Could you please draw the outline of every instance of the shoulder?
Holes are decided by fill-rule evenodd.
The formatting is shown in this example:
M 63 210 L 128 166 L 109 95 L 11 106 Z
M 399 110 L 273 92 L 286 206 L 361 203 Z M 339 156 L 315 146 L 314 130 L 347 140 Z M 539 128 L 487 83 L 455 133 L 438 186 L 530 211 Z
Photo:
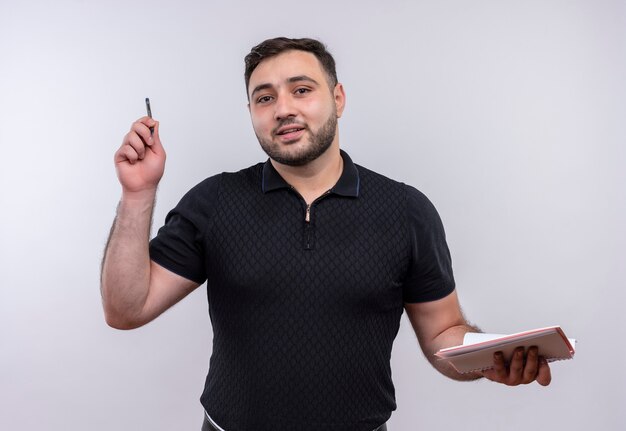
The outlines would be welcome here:
M 432 226 L 441 224 L 441 220 L 436 208 L 429 198 L 422 192 L 415 187 L 390 178 L 362 166 L 356 164 L 359 174 L 360 180 L 363 186 L 361 190 L 363 191 L 365 195 L 376 196 L 378 200 L 388 202 L 392 201 L 399 204 L 403 207 L 410 224 L 414 226 L 419 225 Z
M 263 164 L 260 163 L 235 172 L 224 172 L 208 177 L 193 187 L 183 196 L 183 200 L 190 201 L 203 201 L 215 199 L 218 195 L 224 186 L 231 186 L 238 183 L 247 183 L 254 184 L 256 179 L 260 178 Z
M 224 192 L 239 192 L 247 188 L 251 188 L 255 182 L 260 183 L 260 175 L 262 164 L 258 164 L 235 172 L 224 172 L 208 177 L 197 184 L 184 194 L 176 207 L 176 211 L 186 214 L 195 214 L 206 217 L 211 213 L 218 204 Z
M 389 200 L 396 201 L 403 200 L 406 193 L 406 185 L 400 182 L 360 165 L 355 165 L 357 169 L 359 181 L 359 193 L 365 197 L 372 197 L 378 200 Z
M 393 179 L 364 167 L 360 165 L 356 165 L 361 183 L 371 187 L 395 191 L 403 196 L 409 208 L 418 210 L 421 209 L 434 209 L 433 205 L 426 195 L 416 188 L 415 187 Z
M 250 189 L 260 189 L 262 179 L 264 163 L 259 163 L 235 172 L 224 172 L 219 175 L 221 184 L 223 190 L 228 191 L 242 192 L 242 191 Z
M 192 210 L 197 209 L 204 205 L 213 203 L 216 200 L 223 174 L 218 174 L 207 178 L 197 184 L 184 194 L 177 206 L 178 210 L 185 209 Z
M 414 212 L 421 213 L 429 215 L 436 215 L 437 211 L 434 205 L 426 195 L 419 190 L 412 186 L 404 184 L 406 192 L 406 196 L 407 208 L 410 212 Z

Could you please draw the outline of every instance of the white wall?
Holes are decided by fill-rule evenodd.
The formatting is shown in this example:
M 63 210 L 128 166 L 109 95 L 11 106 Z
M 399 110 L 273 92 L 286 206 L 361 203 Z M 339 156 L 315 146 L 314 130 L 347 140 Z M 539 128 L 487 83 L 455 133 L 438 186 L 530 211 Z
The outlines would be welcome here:
M 340 124 L 342 145 L 358 163 L 418 187 L 437 205 L 446 227 L 460 296 L 468 318 L 490 332 L 507 332 L 558 324 L 579 341 L 576 360 L 553 364 L 553 385 L 509 388 L 487 382 L 457 383 L 439 376 L 422 357 L 405 318 L 394 348 L 393 369 L 399 407 L 392 417 L 391 431 L 422 429 L 547 430 L 615 430 L 625 422 L 624 329 L 625 230 L 626 4 L 622 1 L 317 1 L 313 2 L 173 1 L 0 1 L 0 429 L 15 430 L 149 430 L 199 429 L 202 412 L 198 401 L 207 368 L 211 336 L 202 287 L 147 327 L 126 333 L 105 326 L 99 295 L 99 262 L 120 192 L 111 158 L 132 121 L 144 114 L 143 97 L 151 97 L 154 116 L 159 119 L 168 159 L 155 218 L 156 225 L 189 187 L 213 173 L 238 169 L 264 159 L 250 127 L 243 82 L 243 57 L 256 42 L 278 35 L 320 37 L 335 55 L 348 98 L 347 110 Z

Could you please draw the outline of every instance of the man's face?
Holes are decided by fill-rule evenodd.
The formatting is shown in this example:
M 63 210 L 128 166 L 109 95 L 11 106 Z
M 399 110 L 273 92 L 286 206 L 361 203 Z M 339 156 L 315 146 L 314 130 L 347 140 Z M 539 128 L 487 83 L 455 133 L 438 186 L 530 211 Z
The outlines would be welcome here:
M 263 149 L 271 159 L 282 164 L 293 166 L 302 166 L 314 160 L 324 153 L 338 138 L 336 133 L 337 121 L 343 110 L 345 98 L 341 84 L 330 90 L 326 74 L 314 54 L 302 51 L 292 50 L 264 60 L 258 65 L 251 75 L 248 89 L 249 95 L 249 107 L 254 131 Z

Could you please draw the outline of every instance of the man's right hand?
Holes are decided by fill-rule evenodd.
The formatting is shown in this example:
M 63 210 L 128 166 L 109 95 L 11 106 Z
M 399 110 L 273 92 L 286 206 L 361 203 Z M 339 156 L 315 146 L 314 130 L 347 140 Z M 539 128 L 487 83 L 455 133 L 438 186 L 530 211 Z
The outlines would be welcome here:
M 123 194 L 127 196 L 140 195 L 146 193 L 155 193 L 158 184 L 163 174 L 164 170 L 166 155 L 161 143 L 159 135 L 159 122 L 146 116 L 139 119 L 133 123 L 130 130 L 124 137 L 122 145 L 115 154 L 114 159 L 118 178 L 122 186 Z M 151 136 L 150 127 L 154 127 L 154 131 Z
M 141 326 L 152 320 L 196 288 L 198 284 L 174 273 L 151 261 L 149 253 L 149 233 L 157 186 L 163 174 L 166 156 L 159 137 L 159 123 L 148 117 L 142 117 L 132 124 L 114 158 L 118 177 L 123 189 L 123 194 L 105 252 L 102 267 L 101 290 L 106 321 L 110 326 L 121 329 L 129 329 Z M 154 133 L 150 135 L 150 127 L 154 127 Z

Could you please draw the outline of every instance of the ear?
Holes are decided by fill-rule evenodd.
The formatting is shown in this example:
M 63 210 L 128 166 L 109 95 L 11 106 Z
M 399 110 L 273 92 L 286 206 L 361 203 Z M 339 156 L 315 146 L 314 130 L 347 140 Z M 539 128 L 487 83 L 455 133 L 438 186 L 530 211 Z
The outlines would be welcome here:
M 345 92 L 342 83 L 337 83 L 333 91 L 333 95 L 337 113 L 337 118 L 341 118 L 344 108 L 345 108 L 346 98 Z

